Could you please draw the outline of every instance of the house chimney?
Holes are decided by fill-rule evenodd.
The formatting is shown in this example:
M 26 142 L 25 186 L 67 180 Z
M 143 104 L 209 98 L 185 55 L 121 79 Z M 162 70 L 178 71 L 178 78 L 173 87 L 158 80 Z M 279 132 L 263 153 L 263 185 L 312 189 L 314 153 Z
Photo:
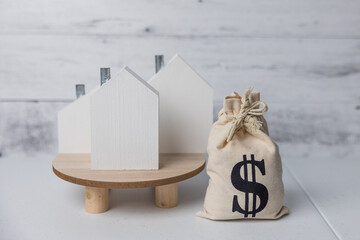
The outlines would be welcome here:
M 111 78 L 110 72 L 110 68 L 100 68 L 101 81 L 101 85 L 102 85 Z
M 156 74 L 164 65 L 164 55 L 155 55 L 155 66 Z
M 83 84 L 76 84 L 76 98 L 79 98 L 83 95 L 85 95 L 85 85 Z

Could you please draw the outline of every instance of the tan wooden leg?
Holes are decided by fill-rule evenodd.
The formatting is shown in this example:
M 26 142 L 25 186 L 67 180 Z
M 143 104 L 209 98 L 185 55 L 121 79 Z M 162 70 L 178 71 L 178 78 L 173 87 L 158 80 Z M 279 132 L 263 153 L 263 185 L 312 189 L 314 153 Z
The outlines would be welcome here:
M 167 185 L 160 186 L 156 186 L 155 189 L 155 205 L 161 208 L 169 208 L 176 207 L 178 202 L 178 184 L 176 183 Z
M 107 211 L 109 207 L 109 189 L 105 188 L 87 187 L 86 186 L 85 204 L 85 208 L 87 212 L 92 213 L 102 213 Z

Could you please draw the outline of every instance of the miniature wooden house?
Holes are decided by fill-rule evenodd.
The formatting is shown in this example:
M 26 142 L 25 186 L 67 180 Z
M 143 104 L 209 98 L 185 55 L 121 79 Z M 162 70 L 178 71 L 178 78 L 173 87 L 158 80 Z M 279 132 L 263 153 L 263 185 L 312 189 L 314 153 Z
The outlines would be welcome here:
M 90 118 L 90 96 L 99 89 L 99 86 L 87 94 L 74 101 L 58 112 L 58 143 L 59 153 L 91 153 L 91 141 Z
M 213 121 L 213 88 L 189 66 L 179 55 L 175 55 L 170 62 L 152 77 L 148 82 L 160 93 L 160 153 L 202 153 L 206 152 L 207 141 L 209 132 Z
M 108 81 L 104 84 L 95 92 L 90 96 L 90 114 L 91 136 L 91 165 L 92 169 L 158 169 L 159 165 L 159 96 L 157 91 L 128 68 L 126 66 L 116 77 Z

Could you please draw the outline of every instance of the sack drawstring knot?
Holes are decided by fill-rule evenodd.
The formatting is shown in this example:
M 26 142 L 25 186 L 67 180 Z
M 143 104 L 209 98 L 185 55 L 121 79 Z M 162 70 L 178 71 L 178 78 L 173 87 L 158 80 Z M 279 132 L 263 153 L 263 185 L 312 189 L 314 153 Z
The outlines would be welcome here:
M 242 103 L 240 107 L 240 112 L 237 114 L 232 116 L 231 120 L 233 121 L 232 126 L 230 130 L 228 135 L 227 142 L 231 141 L 235 133 L 242 128 L 244 128 L 248 131 L 252 132 L 258 129 L 262 126 L 262 122 L 255 118 L 257 116 L 261 116 L 267 112 L 268 108 L 267 104 L 261 101 L 256 101 L 250 104 L 250 95 L 252 91 L 252 87 L 248 87 L 245 91 L 244 95 L 242 98 Z M 235 97 L 238 94 L 234 92 Z M 262 105 L 260 109 L 259 107 Z

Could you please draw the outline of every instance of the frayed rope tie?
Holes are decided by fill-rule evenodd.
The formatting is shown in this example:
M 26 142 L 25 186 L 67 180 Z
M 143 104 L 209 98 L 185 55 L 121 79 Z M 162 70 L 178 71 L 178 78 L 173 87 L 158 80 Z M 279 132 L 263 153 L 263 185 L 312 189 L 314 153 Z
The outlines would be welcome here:
M 248 130 L 252 130 L 261 128 L 262 122 L 252 118 L 255 116 L 261 116 L 265 114 L 267 112 L 268 108 L 267 104 L 261 101 L 257 101 L 251 104 L 250 105 L 250 100 L 249 98 L 252 91 L 252 87 L 248 87 L 250 88 L 247 88 L 242 99 L 243 102 L 242 102 L 239 113 L 233 116 L 232 120 L 236 119 L 235 120 L 232 124 L 232 126 L 229 132 L 228 137 L 226 141 L 229 142 L 231 141 L 235 133 L 239 130 L 244 127 Z M 262 105 L 262 109 L 258 107 Z

